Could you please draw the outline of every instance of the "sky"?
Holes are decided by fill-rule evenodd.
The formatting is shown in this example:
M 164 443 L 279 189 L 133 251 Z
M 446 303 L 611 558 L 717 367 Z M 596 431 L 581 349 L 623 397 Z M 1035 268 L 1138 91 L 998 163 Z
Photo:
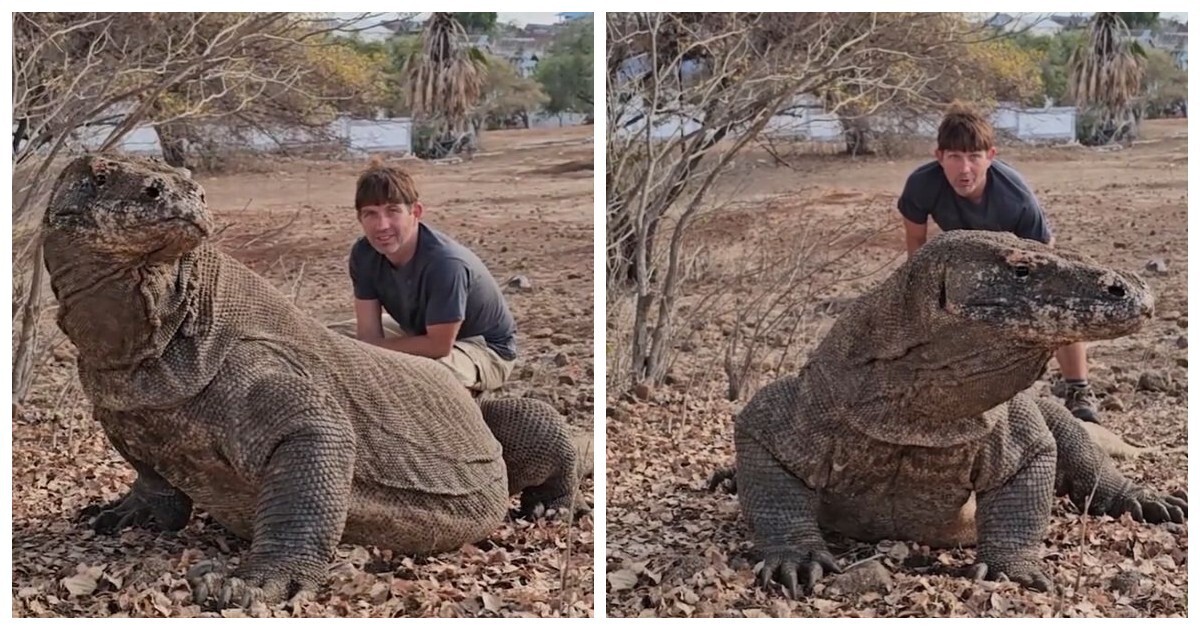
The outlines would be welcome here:
M 552 24 L 557 22 L 556 12 L 497 12 L 497 20 L 500 22 L 511 22 L 515 21 L 520 27 L 530 23 L 537 24 Z M 357 15 L 356 13 L 334 13 L 335 16 L 342 18 L 351 18 Z M 395 13 L 382 13 L 382 19 L 389 19 L 394 17 Z M 422 19 L 428 16 L 428 13 L 421 13 L 416 16 Z

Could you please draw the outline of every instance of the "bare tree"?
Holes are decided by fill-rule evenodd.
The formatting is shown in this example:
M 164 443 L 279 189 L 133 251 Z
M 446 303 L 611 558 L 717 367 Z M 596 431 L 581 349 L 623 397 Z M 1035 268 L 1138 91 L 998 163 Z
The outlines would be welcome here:
M 628 351 L 628 383 L 660 382 L 665 373 L 681 279 L 681 244 L 690 224 L 707 205 L 710 191 L 738 153 L 761 133 L 775 114 L 793 105 L 801 94 L 823 94 L 837 86 L 853 86 L 849 93 L 877 104 L 920 93 L 936 76 L 925 63 L 913 63 L 927 53 L 908 41 L 923 29 L 936 28 L 943 17 L 937 14 L 809 13 L 785 14 L 734 13 L 728 14 L 608 13 L 607 190 L 609 294 L 630 291 L 634 304 Z M 656 247 L 657 234 L 670 218 L 670 231 L 664 247 Z
M 13 110 L 14 349 L 13 400 L 23 401 L 33 380 L 44 282 L 39 230 L 41 205 L 62 161 L 83 150 L 110 151 L 141 124 L 167 130 L 176 125 L 203 120 L 267 120 L 271 117 L 263 102 L 283 103 L 301 93 L 313 97 L 311 77 L 315 67 L 301 51 L 344 22 L 327 22 L 287 13 L 218 14 L 76 13 L 15 13 L 12 18 L 14 35 Z

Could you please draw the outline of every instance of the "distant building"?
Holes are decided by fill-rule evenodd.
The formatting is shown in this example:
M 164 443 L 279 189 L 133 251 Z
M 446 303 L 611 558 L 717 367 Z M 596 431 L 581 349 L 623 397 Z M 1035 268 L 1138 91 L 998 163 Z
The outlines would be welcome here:
M 1186 30 L 1181 32 L 1173 31 L 1165 31 L 1154 29 L 1142 29 L 1131 34 L 1132 38 L 1144 48 L 1154 48 L 1164 51 L 1172 57 L 1177 67 L 1183 70 L 1187 71 L 1188 43 L 1188 35 Z

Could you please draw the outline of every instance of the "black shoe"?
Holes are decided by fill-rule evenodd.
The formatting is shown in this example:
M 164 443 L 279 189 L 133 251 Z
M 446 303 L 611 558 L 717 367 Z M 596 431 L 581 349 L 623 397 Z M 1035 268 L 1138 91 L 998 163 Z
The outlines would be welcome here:
M 1090 386 L 1085 385 L 1081 386 L 1068 384 L 1063 397 L 1064 403 L 1073 416 L 1082 421 L 1086 422 L 1099 423 L 1098 416 L 1096 412 L 1096 400 Z

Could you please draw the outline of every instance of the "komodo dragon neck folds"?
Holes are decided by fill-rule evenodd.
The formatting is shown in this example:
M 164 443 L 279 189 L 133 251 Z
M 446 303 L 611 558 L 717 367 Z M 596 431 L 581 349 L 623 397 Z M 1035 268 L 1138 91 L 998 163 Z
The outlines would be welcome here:
M 447 370 L 432 360 L 379 349 L 332 332 L 297 308 L 271 284 L 206 241 L 213 229 L 202 188 L 184 172 L 152 159 L 92 155 L 71 161 L 55 184 L 43 223 L 46 264 L 59 305 L 58 324 L 79 350 L 78 372 L 96 418 L 113 445 L 138 474 L 132 488 L 118 502 L 92 509 L 95 529 L 108 533 L 132 524 L 175 530 L 186 525 L 195 504 L 231 531 L 251 541 L 249 552 L 232 573 L 214 569 L 191 576 L 197 604 L 215 596 L 219 606 L 271 603 L 320 587 L 338 541 L 389 548 L 403 554 L 451 550 L 487 536 L 504 520 L 512 493 L 522 493 L 522 509 L 562 509 L 572 502 L 580 469 L 567 425 L 551 406 L 527 399 L 491 400 L 481 408 Z
M 840 571 L 825 544 L 823 529 L 865 541 L 910 540 L 933 546 L 976 545 L 977 561 L 968 572 L 978 579 L 1008 578 L 1033 589 L 1053 588 L 1039 564 L 1039 549 L 1048 526 L 1054 496 L 1065 496 L 1094 514 L 1130 514 L 1137 520 L 1182 522 L 1187 512 L 1186 490 L 1165 496 L 1128 481 L 1097 447 L 1077 420 L 1058 402 L 1024 393 L 1042 374 L 1055 349 L 1074 342 L 1117 338 L 1137 331 L 1151 315 L 1153 301 L 1146 284 L 1136 276 L 1108 269 L 1085 257 L 999 233 L 954 230 L 932 239 L 893 275 L 857 300 L 836 322 L 800 372 L 765 386 L 735 419 L 736 485 L 741 510 L 764 561 L 758 576 L 764 585 L 778 580 L 794 598 L 799 588 L 809 592 L 826 571 Z

